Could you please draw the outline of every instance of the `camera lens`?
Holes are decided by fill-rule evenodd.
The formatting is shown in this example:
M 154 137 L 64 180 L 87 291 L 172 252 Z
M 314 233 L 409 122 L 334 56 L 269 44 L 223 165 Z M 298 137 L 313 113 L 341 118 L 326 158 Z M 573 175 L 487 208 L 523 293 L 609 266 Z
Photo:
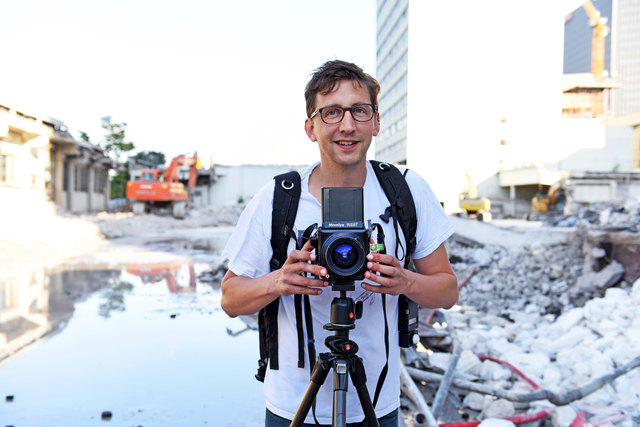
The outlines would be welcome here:
M 341 268 L 346 269 L 350 268 L 354 266 L 358 259 L 358 251 L 352 244 L 348 243 L 342 243 L 335 247 L 332 253 L 332 260 L 334 261 L 335 265 Z

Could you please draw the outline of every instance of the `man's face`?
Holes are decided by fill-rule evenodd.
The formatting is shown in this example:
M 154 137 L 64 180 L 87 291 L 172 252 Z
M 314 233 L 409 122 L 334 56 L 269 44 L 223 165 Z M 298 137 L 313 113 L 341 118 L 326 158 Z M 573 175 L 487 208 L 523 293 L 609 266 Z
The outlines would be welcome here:
M 365 123 L 354 120 L 350 112 L 345 111 L 342 121 L 335 124 L 328 124 L 323 122 L 319 114 L 305 121 L 305 130 L 311 141 L 317 142 L 320 150 L 321 162 L 330 166 L 338 166 L 342 167 L 356 165 L 366 161 L 366 153 L 371 144 L 372 138 L 379 133 L 379 116 L 376 112 L 373 118 Z M 324 95 L 319 92 L 316 96 L 316 109 L 330 106 L 351 107 L 355 104 L 367 104 L 371 102 L 367 89 L 349 80 L 344 80 L 339 82 L 334 91 Z

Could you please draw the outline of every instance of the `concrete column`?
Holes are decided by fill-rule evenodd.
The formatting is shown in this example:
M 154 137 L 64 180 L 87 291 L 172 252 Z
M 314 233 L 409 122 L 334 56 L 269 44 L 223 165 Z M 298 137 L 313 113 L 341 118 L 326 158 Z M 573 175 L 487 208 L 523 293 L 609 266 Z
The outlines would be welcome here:
M 88 176 L 87 199 L 87 213 L 91 213 L 94 207 L 93 204 L 93 195 L 95 179 L 95 171 L 94 167 L 90 164 L 87 165 L 88 171 Z
M 512 218 L 516 216 L 516 189 L 515 185 L 511 185 L 510 188 L 511 211 Z
M 75 162 L 68 160 L 70 161 L 65 162 L 65 171 L 67 186 L 67 195 L 66 212 L 73 212 L 73 194 L 75 191 Z
M 60 151 L 56 150 L 54 154 L 54 159 L 55 169 L 52 173 L 54 177 L 53 200 L 56 206 L 62 207 L 62 198 L 63 186 L 65 177 L 64 172 L 64 156 Z
M 107 173 L 105 187 L 104 186 L 105 201 L 106 207 L 105 205 L 105 210 L 108 210 L 108 207 L 110 199 L 110 177 L 107 168 Z

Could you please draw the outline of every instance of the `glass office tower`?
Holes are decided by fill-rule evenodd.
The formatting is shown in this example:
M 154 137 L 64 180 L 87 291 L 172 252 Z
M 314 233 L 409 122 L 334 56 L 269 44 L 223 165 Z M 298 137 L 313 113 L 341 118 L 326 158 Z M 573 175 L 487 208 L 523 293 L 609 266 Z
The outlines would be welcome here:
M 377 0 L 377 59 L 376 74 L 382 88 L 379 98 L 381 124 L 380 132 L 376 138 L 376 149 L 375 158 L 382 161 L 399 164 L 406 164 L 407 154 L 407 103 L 408 59 L 408 0 Z

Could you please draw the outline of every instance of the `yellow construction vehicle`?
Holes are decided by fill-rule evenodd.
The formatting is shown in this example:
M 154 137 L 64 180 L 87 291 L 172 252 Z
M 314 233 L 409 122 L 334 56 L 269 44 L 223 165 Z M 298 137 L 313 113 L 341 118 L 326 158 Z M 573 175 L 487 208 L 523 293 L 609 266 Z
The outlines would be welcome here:
M 563 186 L 563 180 L 560 180 L 549 187 L 548 191 L 544 193 L 541 191 L 534 196 L 531 201 L 531 212 L 524 217 L 528 220 L 538 220 L 547 219 L 553 216 L 563 215 L 564 209 L 566 202 L 566 195 Z
M 477 190 L 468 170 L 465 170 L 465 183 L 463 191 L 459 196 L 459 207 L 470 217 L 474 217 L 479 220 L 486 222 L 491 222 L 492 218 L 490 200 L 486 197 L 478 197 Z

